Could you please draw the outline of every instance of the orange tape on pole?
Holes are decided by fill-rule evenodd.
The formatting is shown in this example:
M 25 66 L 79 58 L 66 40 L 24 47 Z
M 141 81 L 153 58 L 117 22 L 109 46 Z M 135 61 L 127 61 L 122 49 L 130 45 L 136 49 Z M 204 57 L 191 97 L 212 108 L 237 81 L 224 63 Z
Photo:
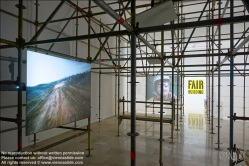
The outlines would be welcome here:
M 215 24 L 217 25 L 221 25 L 222 23 L 222 18 L 217 18 L 219 19 L 215 20 Z
M 22 142 L 18 142 L 18 148 L 22 148 Z
M 124 19 L 121 17 L 118 21 L 119 24 L 123 24 L 124 23 Z
M 131 150 L 130 155 L 130 156 L 132 160 L 136 160 L 136 152 L 132 152 Z

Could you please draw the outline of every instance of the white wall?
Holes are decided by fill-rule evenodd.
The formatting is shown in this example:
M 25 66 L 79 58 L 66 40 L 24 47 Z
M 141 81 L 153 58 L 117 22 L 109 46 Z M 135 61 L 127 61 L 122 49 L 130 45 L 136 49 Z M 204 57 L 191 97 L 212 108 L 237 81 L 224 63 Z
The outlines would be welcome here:
M 101 118 L 103 119 L 114 115 L 114 105 L 115 101 L 114 94 L 115 88 L 114 76 L 106 75 L 101 75 Z M 1 25 L 1 38 L 13 41 L 17 38 L 18 26 L 18 22 L 17 18 L 1 13 L 0 17 Z M 92 122 L 96 122 L 98 120 L 99 96 L 99 74 L 92 73 L 91 78 L 91 118 Z M 4 133 L 1 133 L 0 146 L 0 151 L 12 151 L 17 149 L 17 130 L 16 130 Z M 44 22 L 56 7 L 59 3 L 59 1 L 39 1 L 39 22 Z M 76 41 L 72 42 L 56 43 L 51 51 L 53 51 L 73 56 L 76 56 Z M 0 92 L 1 106 L 16 105 L 17 103 L 17 92 L 4 92 Z M 37 133 L 37 139 L 41 141 L 67 131 L 67 130 L 56 128 Z M 24 5 L 27 9 L 24 10 L 24 18 L 30 19 L 31 21 L 35 21 L 35 7 L 34 5 L 35 1 L 24 1 Z M 23 37 L 25 41 L 29 41 L 35 33 L 35 26 L 23 21 Z M 1 1 L 0 4 L 0 8 L 18 15 L 18 11 L 15 5 L 19 1 Z M 52 20 L 66 17 L 70 17 L 73 11 L 68 5 L 64 4 Z M 10 80 L 10 75 L 8 69 L 9 61 L 1 61 L 0 64 L 1 70 L 0 80 Z M 61 37 L 74 36 L 76 32 L 76 26 L 75 28 L 76 20 L 71 20 Z M 88 51 L 86 41 L 85 39 L 84 43 L 78 42 L 78 57 L 86 59 Z M 17 108 L 10 108 L 0 110 L 0 117 L 6 117 L 15 118 L 17 113 Z M 38 40 L 42 40 L 56 38 L 58 34 L 45 29 L 38 38 Z M 1 49 L 1 56 L 9 57 L 9 56 L 17 58 L 17 48 L 11 49 Z M 83 19 L 79 19 L 79 35 L 87 34 L 87 24 Z M 25 136 L 25 127 L 23 130 L 23 147 L 30 145 L 32 145 L 33 135 L 29 136 Z M 96 48 L 91 47 L 91 56 L 94 57 L 98 51 L 99 43 L 100 42 L 96 39 L 91 40 L 91 45 L 98 47 Z M 18 126 L 14 123 L 0 121 L 1 130 L 12 128 Z M 48 27 L 55 30 L 60 31 L 66 22 L 48 24 Z M 26 64 L 22 63 L 22 72 L 23 74 L 22 81 L 26 83 Z M 76 122 L 78 127 L 87 125 L 87 119 Z M 113 47 L 116 41 L 112 37 L 109 40 L 109 45 Z M 43 45 L 39 45 L 40 48 L 48 49 L 52 44 L 45 44 Z M 99 32 L 99 26 L 94 23 L 91 24 L 97 33 Z M 26 104 L 26 93 L 23 91 L 23 104 Z M 26 108 L 23 106 L 23 118 L 25 121 Z M 23 59 L 26 60 L 26 48 L 23 51 Z M 17 75 L 17 63 L 15 63 L 15 79 Z M 107 58 L 106 54 L 102 52 L 102 58 Z M 64 126 L 69 126 L 73 127 L 74 122 Z M 92 68 L 100 66 L 92 64 Z M 80 2 L 84 4 L 88 2 Z M 26 125 L 24 121 L 22 125 Z M 108 64 L 112 64 L 109 61 Z

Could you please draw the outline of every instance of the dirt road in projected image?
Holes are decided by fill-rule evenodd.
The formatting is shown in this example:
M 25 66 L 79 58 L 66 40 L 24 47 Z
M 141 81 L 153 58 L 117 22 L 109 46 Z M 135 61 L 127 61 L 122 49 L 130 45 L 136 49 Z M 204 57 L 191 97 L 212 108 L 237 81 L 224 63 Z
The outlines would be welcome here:
M 90 104 L 90 95 L 88 90 L 83 88 L 79 88 L 78 86 L 73 86 L 66 81 L 62 81 L 46 88 L 46 92 L 41 95 L 36 96 L 35 100 L 36 104 L 30 104 L 30 106 L 27 110 L 27 130 L 29 134 L 35 133 L 41 131 L 51 128 L 77 120 L 89 117 Z

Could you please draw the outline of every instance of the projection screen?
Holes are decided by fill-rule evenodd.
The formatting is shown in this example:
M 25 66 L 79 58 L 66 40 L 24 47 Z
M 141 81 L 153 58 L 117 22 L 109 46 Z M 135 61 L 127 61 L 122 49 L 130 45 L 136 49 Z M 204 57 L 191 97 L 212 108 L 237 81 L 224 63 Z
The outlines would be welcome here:
M 72 122 L 90 117 L 91 104 L 91 65 L 87 63 L 79 62 L 47 55 L 35 52 L 29 51 L 27 53 L 27 79 L 26 102 L 26 135 L 30 135 L 39 132 Z
M 178 97 L 177 94 L 177 76 L 174 76 L 174 87 L 172 87 L 172 76 L 170 75 L 164 75 L 163 78 L 163 101 L 166 102 L 171 102 L 173 97 L 175 100 L 179 100 L 180 98 L 181 88 L 180 90 L 181 86 L 180 77 L 178 84 L 179 88 Z M 161 87 L 161 74 L 154 76 L 147 76 L 146 87 L 147 95 L 146 97 L 147 101 L 160 101 Z M 174 94 L 172 94 L 172 88 L 174 88 Z

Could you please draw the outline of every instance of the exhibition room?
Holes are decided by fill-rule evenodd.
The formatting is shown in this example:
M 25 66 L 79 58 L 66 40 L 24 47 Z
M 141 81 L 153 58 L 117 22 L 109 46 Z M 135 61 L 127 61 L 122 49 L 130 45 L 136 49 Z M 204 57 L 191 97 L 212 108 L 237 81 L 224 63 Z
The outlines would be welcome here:
M 249 166 L 249 59 L 249 0 L 57 0 L 53 1 L 41 0 L 2 0 L 0 4 L 0 132 L 1 165 L 39 165 L 129 166 L 156 166 Z

